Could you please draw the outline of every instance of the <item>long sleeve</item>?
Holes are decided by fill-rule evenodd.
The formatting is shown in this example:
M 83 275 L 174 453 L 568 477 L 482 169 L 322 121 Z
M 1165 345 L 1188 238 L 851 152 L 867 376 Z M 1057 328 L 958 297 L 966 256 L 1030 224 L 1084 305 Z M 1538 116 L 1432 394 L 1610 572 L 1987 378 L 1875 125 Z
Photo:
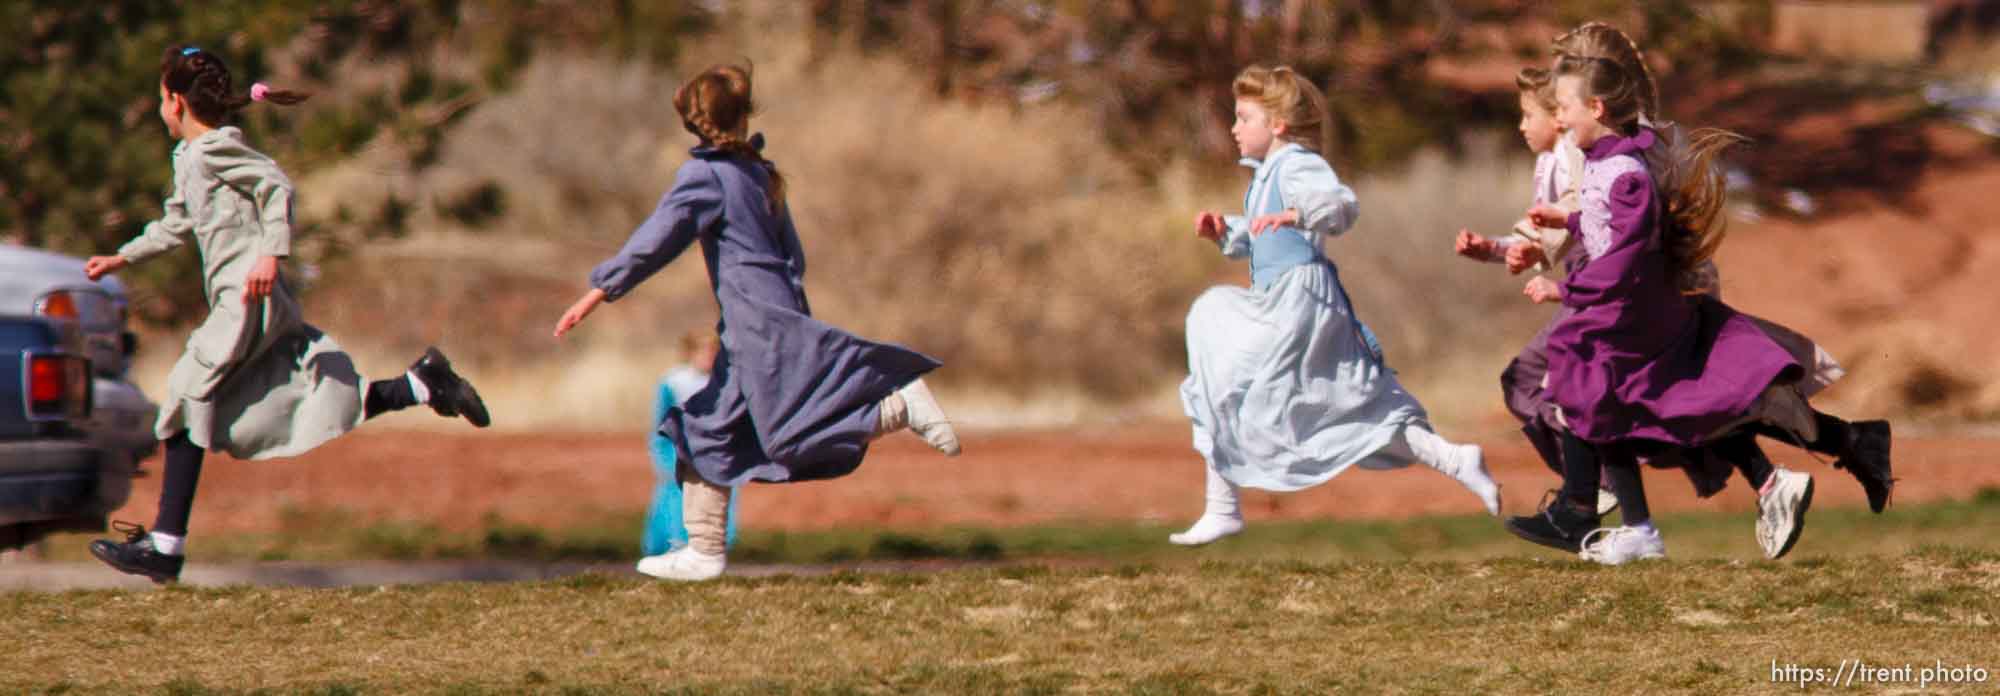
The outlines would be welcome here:
M 204 150 L 200 164 L 226 185 L 248 198 L 254 207 L 259 235 L 255 245 L 256 252 L 261 256 L 288 257 L 291 250 L 293 211 L 293 184 L 278 166 L 269 158 L 246 147 L 215 147 Z
M 1600 224 L 1590 209 L 1595 202 L 1586 194 L 1582 235 L 1591 259 L 1568 278 L 1564 288 L 1564 303 L 1573 308 L 1580 309 L 1631 294 L 1630 285 L 1642 275 L 1635 268 L 1646 256 L 1650 230 L 1647 220 L 1654 201 L 1650 183 L 1642 172 L 1632 172 L 1618 176 L 1607 188 L 1604 209 L 1607 214 Z
M 1279 189 L 1287 205 L 1299 213 L 1298 226 L 1316 235 L 1337 236 L 1349 230 L 1358 218 L 1358 200 L 1353 190 L 1342 183 L 1328 163 L 1322 157 L 1302 152 L 1287 158 L 1277 173 Z
M 154 256 L 179 247 L 187 242 L 195 225 L 187 212 L 185 202 L 176 183 L 175 189 L 164 202 L 164 211 L 162 217 L 147 224 L 141 234 L 120 247 L 116 254 L 133 264 L 138 264 Z
M 680 167 L 674 186 L 661 200 L 653 213 L 637 227 L 620 252 L 593 268 L 589 284 L 606 292 L 606 302 L 619 299 L 683 253 L 720 214 L 722 198 L 721 185 L 705 161 L 692 160 Z
M 1250 250 L 1249 218 L 1238 215 L 1224 215 L 1225 233 L 1217 242 L 1220 251 L 1226 258 L 1239 259 L 1247 257 Z

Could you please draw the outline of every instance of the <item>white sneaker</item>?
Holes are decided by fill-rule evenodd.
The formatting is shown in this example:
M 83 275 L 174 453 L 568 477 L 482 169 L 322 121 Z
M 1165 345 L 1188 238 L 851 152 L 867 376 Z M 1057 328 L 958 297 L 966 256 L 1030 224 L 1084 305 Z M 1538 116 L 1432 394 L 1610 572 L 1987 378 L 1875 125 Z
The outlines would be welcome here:
M 1619 502 L 1615 494 L 1608 490 L 1600 488 L 1598 492 L 1596 509 L 1599 517 L 1605 516 L 1615 510 L 1619 506 Z
M 699 552 L 690 547 L 683 547 L 659 555 L 644 557 L 637 563 L 636 568 L 641 573 L 661 579 L 681 581 L 704 581 L 714 579 L 722 575 L 726 565 L 726 557 L 722 555 L 710 555 Z
M 1182 532 L 1169 535 L 1169 541 L 1174 544 L 1185 546 L 1197 546 L 1204 545 L 1241 532 L 1244 526 L 1243 521 L 1239 518 L 1205 514 L 1188 529 Z
M 1777 559 L 1787 554 L 1802 534 L 1804 517 L 1811 503 L 1814 487 L 1810 474 L 1779 468 L 1773 471 L 1768 491 L 1759 495 L 1760 512 L 1756 525 L 1756 538 L 1768 559 Z
M 1656 528 L 1639 528 L 1623 526 L 1597 529 L 1585 535 L 1579 557 L 1605 565 L 1618 565 L 1635 560 L 1654 559 L 1665 557 L 1664 542 Z
M 962 450 L 952 424 L 922 379 L 919 378 L 896 392 L 903 398 L 908 414 L 908 428 L 921 437 L 932 447 L 948 456 L 957 456 Z

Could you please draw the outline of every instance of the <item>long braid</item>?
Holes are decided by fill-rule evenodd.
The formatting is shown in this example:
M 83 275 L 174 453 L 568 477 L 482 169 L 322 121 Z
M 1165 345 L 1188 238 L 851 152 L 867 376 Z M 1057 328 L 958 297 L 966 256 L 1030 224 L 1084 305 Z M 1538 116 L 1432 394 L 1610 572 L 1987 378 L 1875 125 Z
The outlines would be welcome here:
M 763 166 L 768 174 L 767 202 L 774 213 L 785 206 L 785 181 L 774 163 L 764 158 L 756 145 L 735 133 L 743 130 L 754 107 L 750 94 L 750 71 L 734 66 L 719 66 L 710 68 L 683 85 L 675 94 L 674 103 L 683 120 L 684 128 L 702 140 L 704 144 L 718 151 L 755 162 Z

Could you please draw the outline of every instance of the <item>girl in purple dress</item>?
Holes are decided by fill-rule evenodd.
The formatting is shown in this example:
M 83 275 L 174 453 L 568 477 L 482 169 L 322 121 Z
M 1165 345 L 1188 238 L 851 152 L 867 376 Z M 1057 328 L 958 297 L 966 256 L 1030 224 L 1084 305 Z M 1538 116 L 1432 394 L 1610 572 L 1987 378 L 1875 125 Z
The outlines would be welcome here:
M 1607 149 L 1593 147 L 1584 182 L 1593 188 L 1585 203 L 1594 209 L 1582 216 L 1543 209 L 1544 220 L 1579 228 L 1598 223 L 1597 248 L 1585 247 L 1584 262 L 1597 261 L 1608 253 L 1609 237 L 1601 226 L 1620 217 L 1609 213 L 1623 201 L 1608 195 L 1635 161 L 1640 164 L 1654 199 L 1642 202 L 1645 211 L 1621 210 L 1628 217 L 1658 228 L 1648 250 L 1665 253 L 1672 282 L 1694 313 L 1667 310 L 1662 328 L 1688 317 L 1704 317 L 1703 332 L 1728 325 L 1729 345 L 1741 347 L 1755 343 L 1733 332 L 1747 324 L 1785 352 L 1797 366 L 1756 396 L 1734 427 L 1671 438 L 1659 431 L 1616 439 L 1617 423 L 1642 424 L 1644 416 L 1606 420 L 1611 425 L 1596 434 L 1598 442 L 1624 440 L 1608 444 L 1614 459 L 1642 452 L 1655 466 L 1681 465 L 1704 497 L 1720 489 L 1732 468 L 1743 474 L 1760 494 L 1757 539 L 1770 559 L 1786 554 L 1798 538 L 1813 488 L 1810 476 L 1773 466 L 1754 442 L 1757 436 L 1773 437 L 1839 459 L 1834 466 L 1847 469 L 1861 482 L 1875 512 L 1886 505 L 1891 484 L 1888 425 L 1880 421 L 1850 423 L 1812 409 L 1803 400 L 1840 377 L 1841 369 L 1812 341 L 1779 325 L 1735 312 L 1719 302 L 1719 279 L 1709 258 L 1723 236 L 1717 210 L 1722 199 L 1722 180 L 1709 162 L 1732 140 L 1723 135 L 1698 133 L 1691 144 L 1674 142 L 1681 134 L 1669 125 L 1655 132 L 1657 93 L 1636 44 L 1609 24 L 1589 23 L 1557 39 L 1558 69 L 1571 75 L 1578 93 L 1569 97 L 1566 127 L 1579 125 L 1597 141 L 1607 136 L 1627 142 L 1622 162 Z M 1596 470 L 1565 478 L 1564 495 L 1535 518 L 1515 518 L 1509 529 L 1535 542 L 1577 552 L 1599 516 L 1582 514 L 1583 498 L 1598 481 Z M 1634 325 L 1600 325 L 1592 338 L 1624 341 L 1636 351 L 1611 371 L 1629 378 L 1618 385 L 1632 394 L 1672 393 L 1685 400 L 1704 388 L 1672 385 L 1674 368 L 1652 371 L 1631 369 L 1640 356 L 1659 355 L 1664 363 L 1675 356 L 1657 353 L 1671 335 L 1625 334 Z M 1614 563 L 1664 552 L 1644 507 L 1636 475 L 1623 484 L 1640 497 L 1640 508 L 1627 508 L 1626 527 L 1602 533 L 1600 548 L 1584 549 L 1584 557 Z M 1666 297 L 1643 284 L 1653 276 L 1631 274 L 1621 278 L 1633 296 L 1609 295 L 1626 310 L 1644 317 L 1645 300 Z M 1564 405 L 1556 403 L 1553 373 L 1543 391 L 1549 431 L 1569 430 Z M 1541 259 L 1539 254 L 1509 256 L 1509 265 L 1518 268 Z M 1565 301 L 1565 312 L 1577 312 L 1578 304 L 1565 288 L 1551 295 Z M 1653 415 L 1704 407 L 1698 397 Z M 1682 355 L 1678 369 L 1700 372 L 1701 360 Z M 1589 439 L 1563 436 L 1562 456 Z M 1661 403 L 1624 404 L 1642 413 Z M 1591 356 L 1618 361 L 1618 354 L 1593 350 Z M 1602 65 L 1616 70 L 1622 80 L 1608 80 Z M 1599 393 L 1598 401 L 1616 402 L 1622 395 Z M 1616 485 L 1626 472 L 1605 470 Z M 1727 363 L 1726 349 L 1707 358 Z M 1590 87 L 1615 88 L 1593 98 Z

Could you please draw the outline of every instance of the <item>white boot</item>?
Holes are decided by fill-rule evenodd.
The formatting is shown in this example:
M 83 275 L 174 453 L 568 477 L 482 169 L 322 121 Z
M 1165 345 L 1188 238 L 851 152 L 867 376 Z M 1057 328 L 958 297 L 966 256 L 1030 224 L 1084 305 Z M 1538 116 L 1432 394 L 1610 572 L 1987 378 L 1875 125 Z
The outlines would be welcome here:
M 1491 476 L 1483 463 L 1483 451 L 1477 445 L 1454 445 L 1425 427 L 1412 425 L 1404 427 L 1400 436 L 1415 459 L 1453 478 L 1479 498 L 1491 515 L 1498 516 L 1501 509 L 1500 486 Z
M 923 439 L 933 448 L 949 456 L 957 456 L 961 449 L 954 427 L 922 379 L 919 378 L 882 400 L 876 433 L 878 437 L 907 427 Z
M 644 557 L 637 564 L 637 571 L 661 579 L 681 581 L 704 581 L 714 579 L 722 575 L 726 567 L 726 557 L 722 555 L 710 555 L 694 550 L 692 546 L 685 546 L 660 555 Z
M 721 576 L 726 568 L 726 535 L 730 489 L 708 482 L 695 473 L 691 465 L 678 466 L 678 475 L 682 485 L 683 520 L 689 536 L 689 545 L 659 555 L 642 558 L 637 565 L 637 571 L 657 578 L 681 581 L 705 581 Z
M 1185 546 L 1197 546 L 1207 544 L 1242 531 L 1244 524 L 1240 509 L 1236 487 L 1220 476 L 1212 467 L 1205 467 L 1207 484 L 1206 505 L 1203 515 L 1187 530 L 1170 535 L 1169 540 L 1173 544 Z

